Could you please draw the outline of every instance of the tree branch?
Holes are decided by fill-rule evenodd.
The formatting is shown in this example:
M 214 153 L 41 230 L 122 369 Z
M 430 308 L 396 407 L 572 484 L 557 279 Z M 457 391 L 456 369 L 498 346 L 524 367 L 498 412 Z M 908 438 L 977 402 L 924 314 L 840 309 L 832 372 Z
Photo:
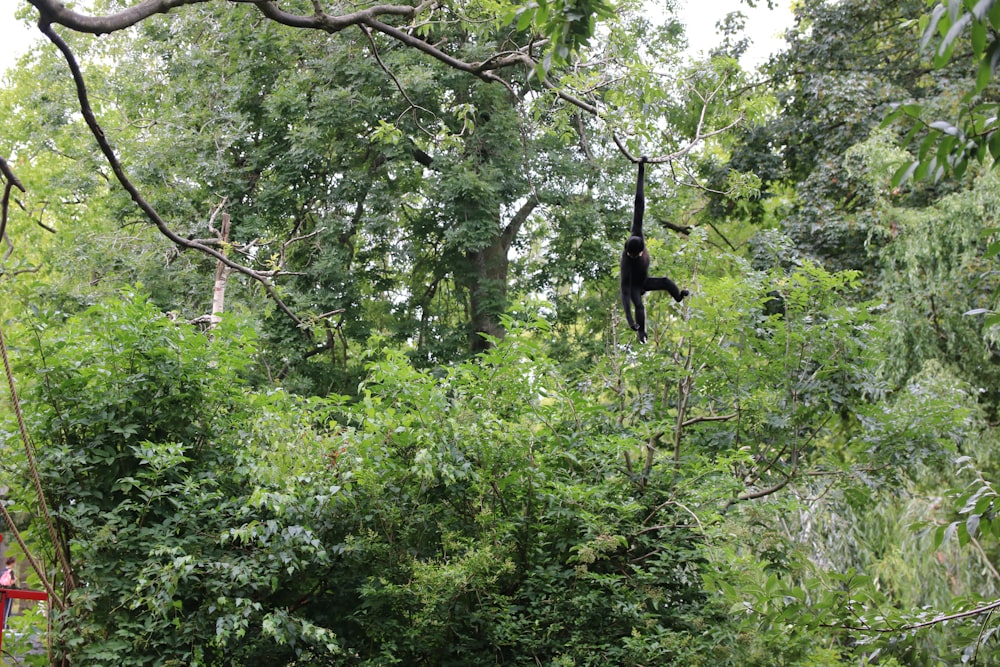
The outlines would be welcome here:
M 737 412 L 727 415 L 694 417 L 683 422 L 681 427 L 686 427 L 697 423 L 704 422 L 727 421 L 731 420 L 737 417 Z
M 410 97 L 395 74 L 389 69 L 382 59 L 379 52 L 370 28 L 366 26 L 362 25 L 360 29 L 367 39 L 370 45 L 372 53 L 380 67 L 393 82 L 399 92 L 410 106 L 411 109 L 423 111 L 434 118 L 435 114 L 429 110 L 415 103 Z M 413 116 L 415 124 L 427 135 L 433 137 L 433 133 L 425 128 L 420 122 L 416 112 Z M 407 112 L 405 111 L 399 115 L 401 117 Z
M 23 185 L 16 176 L 5 159 L 0 155 L 0 172 L 9 183 L 11 183 L 24 193 L 26 191 Z
M 143 0 L 132 6 L 115 13 L 101 16 L 93 16 L 79 13 L 69 8 L 59 0 L 27 0 L 41 13 L 41 23 L 56 23 L 78 32 L 97 35 L 108 34 L 129 28 L 156 14 L 164 14 L 173 9 L 189 5 L 204 4 L 214 0 Z M 363 18 L 381 15 L 414 16 L 416 7 L 405 5 L 379 5 L 336 17 L 321 11 L 308 16 L 302 16 L 281 10 L 276 4 L 267 0 L 229 0 L 234 4 L 246 3 L 255 5 L 267 18 L 291 27 L 323 30 L 329 32 L 338 32 L 361 22 Z
M 435 46 L 401 29 L 381 21 L 379 17 L 413 18 L 424 6 L 383 4 L 341 15 L 327 13 L 315 2 L 313 14 L 301 15 L 286 11 L 270 0 L 227 0 L 234 4 L 252 4 L 268 19 L 293 28 L 318 30 L 334 34 L 356 25 L 366 27 L 384 34 L 408 47 L 413 48 L 453 68 L 470 74 L 484 81 L 503 85 L 516 98 L 516 93 L 511 83 L 493 72 L 520 64 L 534 70 L 538 64 L 530 54 L 532 43 L 517 50 L 495 55 L 482 62 L 472 63 L 458 59 Z M 206 3 L 213 0 L 143 0 L 134 6 L 116 13 L 103 16 L 89 16 L 69 9 L 58 0 L 28 0 L 40 13 L 39 26 L 53 22 L 75 31 L 92 34 L 106 34 L 126 29 L 156 14 L 163 14 L 181 6 Z M 560 99 L 594 115 L 599 115 L 597 106 L 561 89 L 543 76 L 541 84 L 555 93 Z
M 801 448 L 796 443 L 792 443 L 791 462 L 791 470 L 787 473 L 779 471 L 783 478 L 772 486 L 754 491 L 749 491 L 739 495 L 735 498 L 731 498 L 726 502 L 721 511 L 725 513 L 733 505 L 739 502 L 758 499 L 776 493 L 785 487 L 794 477 L 798 471 L 799 465 L 799 451 L 807 446 L 825 426 L 832 417 L 828 416 L 806 439 Z M 759 480 L 763 473 L 773 468 L 787 447 L 787 445 L 763 470 L 758 473 L 755 479 Z
M 535 197 L 531 197 L 525 201 L 506 226 L 502 232 L 501 237 L 501 242 L 505 249 L 509 249 L 511 244 L 519 231 L 530 215 L 538 205 L 539 201 Z
M 883 628 L 848 626 L 843 625 L 825 624 L 821 627 L 829 627 L 862 632 L 872 632 L 883 634 L 905 633 L 939 624 L 992 612 L 1000 608 L 1000 600 L 996 600 L 983 606 L 966 611 L 947 615 L 938 616 L 930 620 L 896 627 Z
M 706 132 L 703 131 L 705 119 L 709 106 L 722 89 L 726 81 L 725 76 L 709 94 L 703 95 L 692 87 L 688 86 L 701 100 L 702 106 L 694 135 L 690 141 L 683 147 L 669 154 L 657 157 L 648 157 L 646 161 L 650 164 L 672 163 L 691 152 L 695 147 L 706 139 L 729 131 L 743 121 L 743 115 L 739 114 L 736 120 L 723 127 Z M 625 147 L 616 134 L 612 136 L 621 153 L 634 164 L 640 160 L 631 154 Z
M 25 189 L 4 158 L 0 155 L 0 174 L 3 175 L 5 182 L 3 195 L 0 201 L 0 239 L 6 239 L 12 251 L 14 246 L 6 236 L 6 228 L 8 217 L 10 196 L 13 186 L 25 193 Z M 6 260 L 9 254 L 2 259 Z
M 51 23 L 44 21 L 44 16 L 38 27 L 62 53 L 71 71 L 76 87 L 81 112 L 91 132 L 119 182 L 135 203 L 155 225 L 160 233 L 178 246 L 195 249 L 214 258 L 223 264 L 259 282 L 278 307 L 297 324 L 302 325 L 301 321 L 278 296 L 273 285 L 266 275 L 233 261 L 223 253 L 213 248 L 182 237 L 173 231 L 160 216 L 156 210 L 145 200 L 135 185 L 131 182 L 98 121 L 89 102 L 89 96 L 83 76 L 75 57 L 67 44 L 53 29 Z M 40 5 L 54 0 L 32 0 Z M 169 4 L 169 0 L 161 0 L 153 4 Z

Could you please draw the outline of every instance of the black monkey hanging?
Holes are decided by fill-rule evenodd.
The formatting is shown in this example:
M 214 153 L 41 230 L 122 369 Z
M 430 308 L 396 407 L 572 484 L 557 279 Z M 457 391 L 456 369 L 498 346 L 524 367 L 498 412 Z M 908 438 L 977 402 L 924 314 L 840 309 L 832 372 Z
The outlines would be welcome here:
M 640 343 L 646 342 L 645 311 L 642 299 L 646 291 L 667 290 L 678 303 L 690 293 L 686 290 L 680 290 L 674 282 L 666 277 L 648 277 L 650 257 L 646 249 L 642 229 L 645 204 L 644 191 L 644 168 L 648 158 L 643 156 L 638 159 L 638 174 L 636 187 L 633 222 L 630 236 L 626 243 L 620 260 L 621 276 L 621 296 L 626 318 L 630 328 L 638 332 L 638 339 Z M 635 309 L 635 317 L 633 320 L 632 309 L 633 304 Z

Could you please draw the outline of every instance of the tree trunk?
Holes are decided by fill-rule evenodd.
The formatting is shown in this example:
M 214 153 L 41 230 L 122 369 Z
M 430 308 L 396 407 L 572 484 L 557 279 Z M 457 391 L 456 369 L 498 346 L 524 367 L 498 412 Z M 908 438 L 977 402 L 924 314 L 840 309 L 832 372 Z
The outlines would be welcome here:
M 221 321 L 221 317 L 224 312 L 225 304 L 225 294 L 230 268 L 220 261 L 217 265 L 214 284 L 209 328 L 213 328 Z M 222 213 L 222 229 L 220 235 L 220 239 L 224 245 L 228 242 L 230 227 L 230 217 L 227 211 Z
M 490 343 L 482 334 L 502 339 L 506 333 L 499 319 L 507 307 L 506 299 L 508 288 L 509 252 L 512 242 L 528 217 L 537 206 L 539 201 L 528 198 L 492 244 L 480 250 L 466 252 L 466 270 L 462 281 L 468 292 L 470 327 L 469 349 L 475 354 L 490 349 Z

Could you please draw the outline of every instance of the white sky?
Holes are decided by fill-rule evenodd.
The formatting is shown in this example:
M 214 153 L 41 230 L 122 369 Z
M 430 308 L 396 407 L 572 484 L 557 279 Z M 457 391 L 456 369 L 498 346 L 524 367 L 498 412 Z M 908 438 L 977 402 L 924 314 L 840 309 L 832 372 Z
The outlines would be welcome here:
M 33 40 L 44 38 L 35 26 L 28 27 L 14 18 L 16 10 L 23 4 L 21 0 L 0 0 L 0 72 L 5 72 L 8 68 L 13 66 L 17 57 L 29 48 Z
M 717 46 L 720 41 L 715 25 L 728 14 L 739 10 L 747 17 L 745 33 L 753 40 L 741 62 L 745 68 L 753 68 L 765 62 L 769 55 L 783 47 L 782 33 L 792 25 L 794 17 L 790 8 L 790 0 L 777 0 L 775 10 L 768 10 L 766 0 L 757 0 L 757 8 L 751 9 L 737 0 L 680 0 L 682 21 L 686 24 L 690 51 L 696 54 L 704 53 Z

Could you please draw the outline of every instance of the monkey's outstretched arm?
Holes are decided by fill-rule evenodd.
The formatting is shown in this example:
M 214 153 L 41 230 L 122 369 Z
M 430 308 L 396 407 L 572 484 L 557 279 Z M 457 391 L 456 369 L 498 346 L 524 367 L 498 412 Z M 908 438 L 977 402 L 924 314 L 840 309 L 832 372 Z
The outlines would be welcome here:
M 645 205 L 644 190 L 644 170 L 646 159 L 645 155 L 640 159 L 639 163 L 635 195 L 634 212 L 633 222 L 631 232 L 631 236 L 643 237 L 642 229 Z

